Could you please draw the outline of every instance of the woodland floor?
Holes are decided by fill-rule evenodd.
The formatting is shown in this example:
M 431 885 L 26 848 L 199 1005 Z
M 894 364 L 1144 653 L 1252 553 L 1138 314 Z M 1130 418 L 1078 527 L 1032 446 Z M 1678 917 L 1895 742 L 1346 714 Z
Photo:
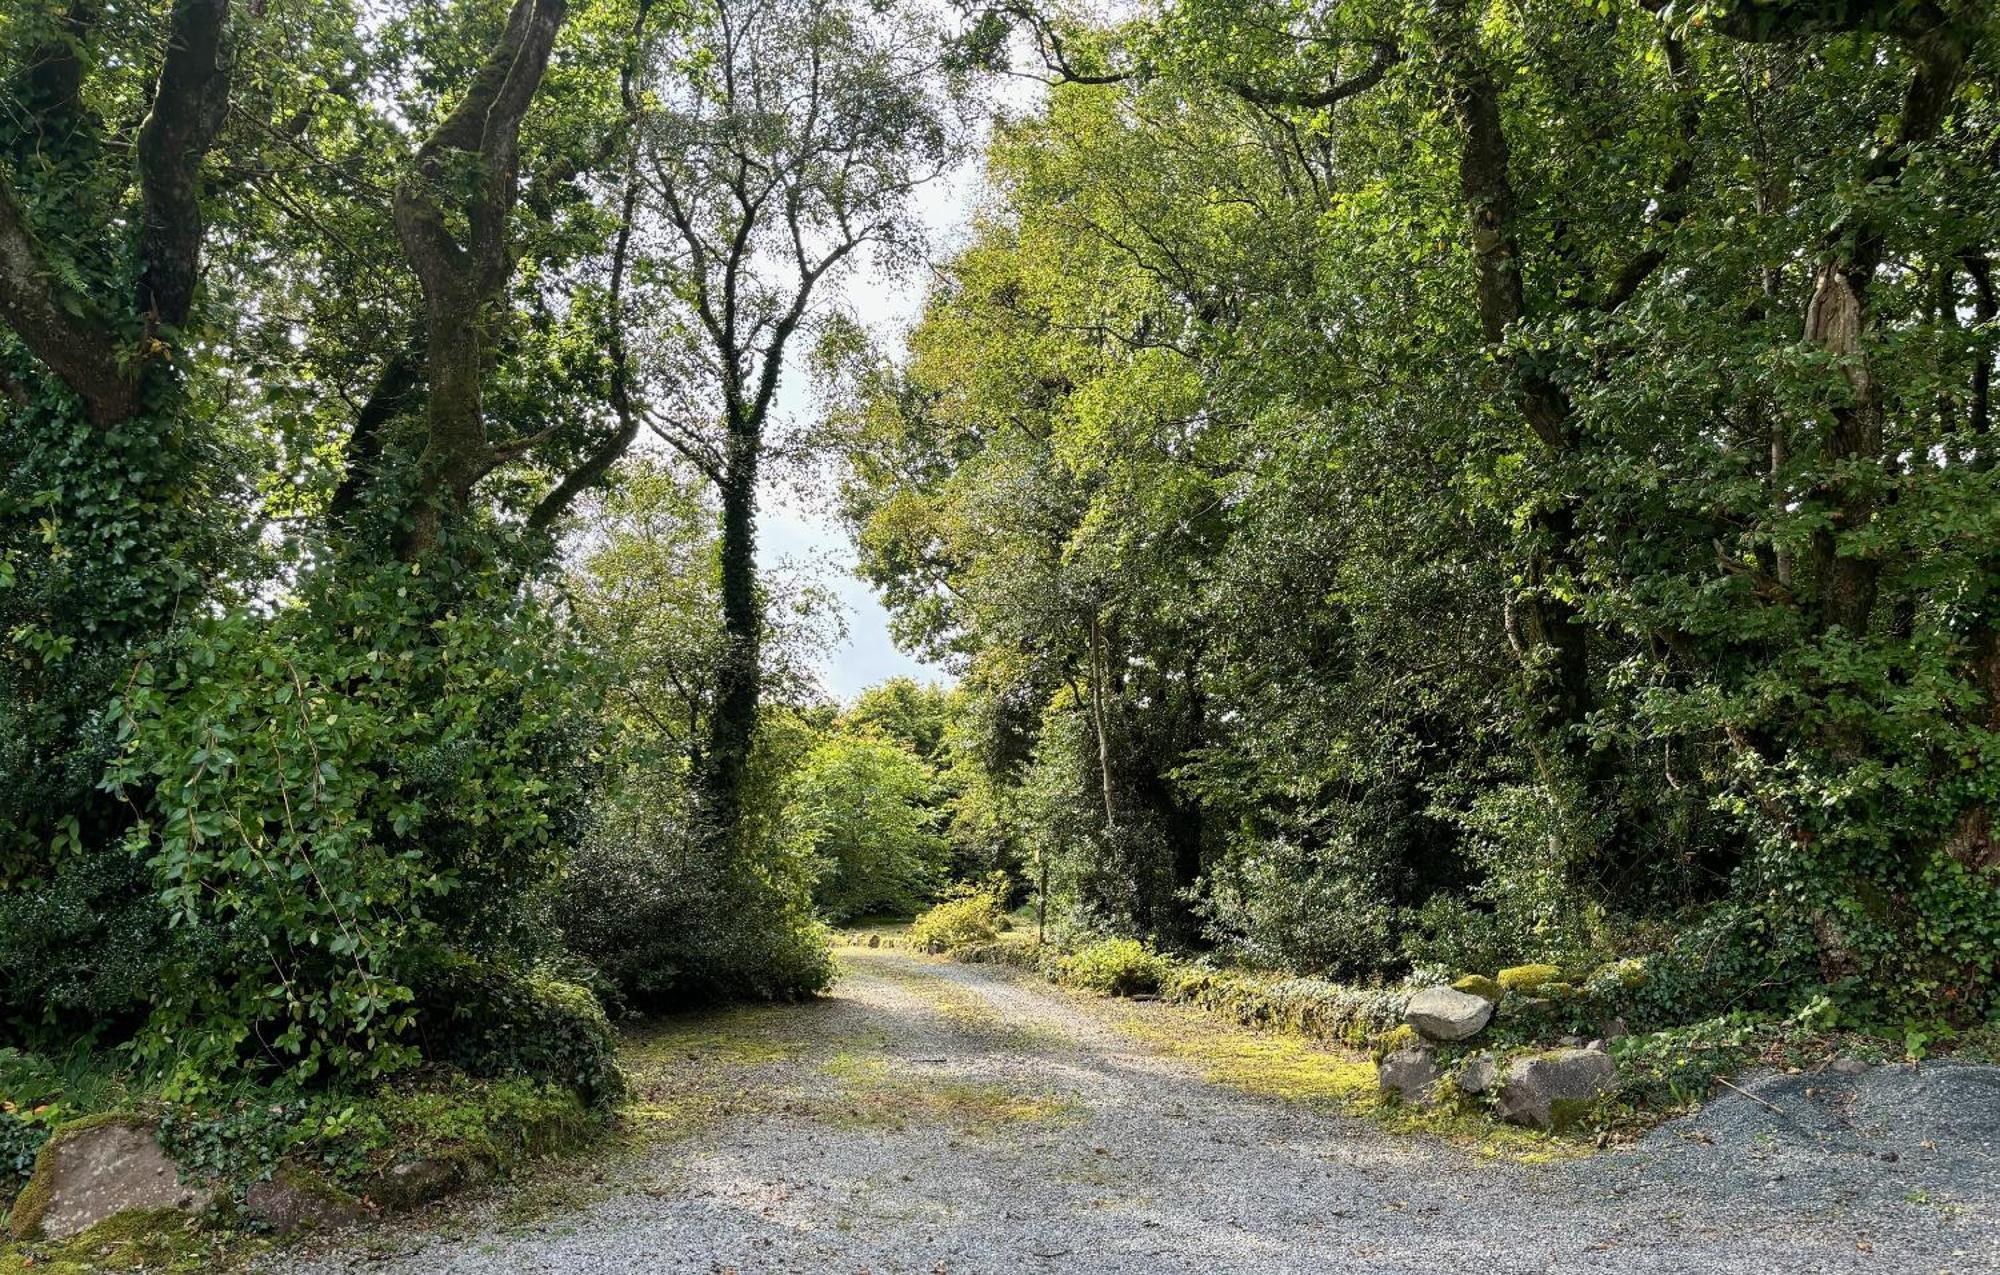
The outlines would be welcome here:
M 1587 1156 L 1521 1134 L 1455 1139 L 1394 1132 L 1352 1111 L 1373 1082 L 1366 1060 L 1230 1027 L 1176 1006 L 1083 1000 L 1015 971 L 850 947 L 835 994 L 815 1003 L 712 1014 L 634 1033 L 629 1058 L 641 1095 L 618 1150 L 456 1202 L 317 1253 L 292 1249 L 273 1264 L 279 1270 L 429 1272 L 1145 1272 L 1971 1272 L 2000 1270 L 2000 1070 L 1979 1067 L 1883 1068 L 1858 1077 L 1771 1076 L 1743 1084 L 1782 1112 L 1733 1093 L 1629 1146 Z

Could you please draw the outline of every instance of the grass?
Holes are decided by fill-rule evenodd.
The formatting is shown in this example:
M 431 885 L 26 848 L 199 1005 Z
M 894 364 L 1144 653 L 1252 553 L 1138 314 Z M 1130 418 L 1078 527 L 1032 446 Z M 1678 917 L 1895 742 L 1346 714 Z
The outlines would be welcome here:
M 914 1126 L 942 1125 L 968 1135 L 989 1135 L 1015 1124 L 1052 1122 L 1075 1114 L 1075 1104 L 1051 1094 L 1028 1091 L 1000 1083 L 898 1072 L 880 1055 L 842 1051 L 824 1065 L 823 1071 L 840 1084 L 834 1094 L 809 1104 L 812 1113 L 841 1128 L 901 1130 Z

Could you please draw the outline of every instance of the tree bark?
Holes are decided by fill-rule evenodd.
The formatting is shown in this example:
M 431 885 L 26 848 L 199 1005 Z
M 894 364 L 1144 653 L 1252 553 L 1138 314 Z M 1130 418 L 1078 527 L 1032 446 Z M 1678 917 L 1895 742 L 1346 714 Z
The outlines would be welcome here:
M 514 268 L 507 246 L 508 223 L 519 194 L 519 137 L 523 120 L 538 91 L 566 13 L 566 0 L 516 0 L 503 33 L 454 110 L 422 146 L 394 197 L 394 220 L 404 253 L 420 283 L 424 299 L 428 388 L 426 441 L 418 460 L 419 477 L 396 549 L 407 560 L 423 559 L 437 548 L 446 519 L 466 507 L 475 486 L 498 465 L 520 454 L 533 439 L 496 447 L 489 439 L 483 412 L 484 361 L 496 338 L 491 326 Z M 452 231 L 448 204 L 467 228 L 462 244 Z M 471 165 L 470 181 L 460 166 Z

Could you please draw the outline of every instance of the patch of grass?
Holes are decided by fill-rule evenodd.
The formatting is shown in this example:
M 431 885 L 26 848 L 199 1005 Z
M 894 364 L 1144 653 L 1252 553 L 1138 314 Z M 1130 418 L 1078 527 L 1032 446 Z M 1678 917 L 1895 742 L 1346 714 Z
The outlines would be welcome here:
M 1126 1008 L 1115 1020 L 1120 1030 L 1167 1055 L 1190 1063 L 1210 1082 L 1261 1097 L 1316 1106 L 1369 1119 L 1395 1133 L 1435 1136 L 1481 1155 L 1523 1162 L 1549 1161 L 1588 1153 L 1589 1145 L 1499 1123 L 1475 1105 L 1451 1095 L 1430 1106 L 1391 1104 L 1380 1095 L 1373 1060 L 1367 1055 L 1332 1047 L 1302 1036 L 1221 1023 L 1205 1011 L 1174 1005 Z
M 1189 1031 L 1186 1011 L 1166 1010 L 1160 1013 L 1126 1016 L 1120 1023 L 1121 1030 L 1166 1054 L 1190 1062 L 1211 1082 L 1259 1096 L 1302 1102 L 1352 1103 L 1375 1090 L 1375 1068 L 1368 1059 L 1326 1049 L 1303 1039 L 1205 1023 L 1199 1031 Z
M 1013 1124 L 1051 1122 L 1073 1114 L 1076 1105 L 1054 1094 L 1027 1091 L 995 1082 L 915 1075 L 893 1071 L 887 1058 L 843 1050 L 823 1066 L 827 1075 L 841 1082 L 837 1094 L 807 1105 L 811 1113 L 838 1127 L 896 1129 L 925 1125 L 944 1125 L 969 1135 L 987 1134 Z

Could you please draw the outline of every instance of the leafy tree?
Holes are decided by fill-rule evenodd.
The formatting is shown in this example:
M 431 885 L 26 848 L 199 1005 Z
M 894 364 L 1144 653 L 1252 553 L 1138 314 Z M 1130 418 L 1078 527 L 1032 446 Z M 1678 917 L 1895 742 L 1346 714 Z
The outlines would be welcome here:
M 922 909 L 942 882 L 945 846 L 935 827 L 930 774 L 922 762 L 904 748 L 883 739 L 831 734 L 805 754 L 785 782 L 785 820 L 791 834 L 809 855 L 815 872 L 814 900 L 828 920 L 839 922 L 870 915 L 907 915 Z

